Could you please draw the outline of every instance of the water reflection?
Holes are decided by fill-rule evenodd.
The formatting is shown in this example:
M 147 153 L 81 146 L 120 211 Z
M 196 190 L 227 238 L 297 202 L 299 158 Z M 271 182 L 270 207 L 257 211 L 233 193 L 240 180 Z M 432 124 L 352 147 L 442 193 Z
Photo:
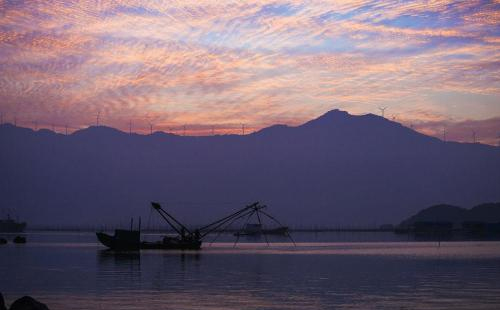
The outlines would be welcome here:
M 97 265 L 98 271 L 102 274 L 112 274 L 118 271 L 122 272 L 127 274 L 134 275 L 140 272 L 141 266 L 141 257 L 139 252 L 117 252 L 105 249 L 107 250 L 97 250 Z
M 96 251 L 98 258 L 100 264 L 108 264 L 112 262 L 117 265 L 121 264 L 132 265 L 136 265 L 136 264 L 140 266 L 140 260 L 141 256 L 139 251 L 131 251 L 127 252 L 121 251 L 115 251 L 107 249 L 103 249 L 105 250 L 100 250 Z
M 109 250 L 97 250 L 96 281 L 95 283 L 97 291 L 100 293 L 119 290 L 131 290 L 140 288 L 141 278 L 141 257 L 139 252 L 117 252 Z
M 440 246 L 435 242 L 333 242 L 299 242 L 297 248 L 289 243 L 243 243 L 234 248 L 233 242 L 217 243 L 200 251 L 149 251 L 120 253 L 104 250 L 97 244 L 77 243 L 68 248 L 66 239 L 64 243 L 42 244 L 28 244 L 24 247 L 9 245 L 0 248 L 0 288 L 9 301 L 22 295 L 29 294 L 45 302 L 53 309 L 306 309 L 351 309 L 356 308 L 405 309 L 495 309 L 500 302 L 500 242 L 443 242 Z

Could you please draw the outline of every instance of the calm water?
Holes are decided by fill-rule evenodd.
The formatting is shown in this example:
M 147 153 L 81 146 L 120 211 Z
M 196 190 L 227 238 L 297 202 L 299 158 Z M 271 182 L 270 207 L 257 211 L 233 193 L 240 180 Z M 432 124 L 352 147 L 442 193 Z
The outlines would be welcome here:
M 311 234 L 295 234 L 296 247 L 285 240 L 272 240 L 270 246 L 248 238 L 233 248 L 233 237 L 227 236 L 198 252 L 143 251 L 139 254 L 112 254 L 96 243 L 94 235 L 89 233 L 28 233 L 28 245 L 0 245 L 0 289 L 9 304 L 15 299 L 27 294 L 31 295 L 45 303 L 52 309 L 356 309 L 498 309 L 500 305 L 500 242 L 408 242 L 389 234 L 347 234 L 333 233 Z

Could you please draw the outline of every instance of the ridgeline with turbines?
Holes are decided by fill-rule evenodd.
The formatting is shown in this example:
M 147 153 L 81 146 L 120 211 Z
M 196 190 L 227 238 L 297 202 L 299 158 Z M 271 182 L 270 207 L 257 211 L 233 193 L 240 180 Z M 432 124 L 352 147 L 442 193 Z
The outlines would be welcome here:
M 150 201 L 160 201 L 181 218 L 191 223 L 202 223 L 251 202 L 260 201 L 271 207 L 274 214 L 292 226 L 323 225 L 373 225 L 398 222 L 426 206 L 441 203 L 470 206 L 489 201 L 500 201 L 500 148 L 476 143 L 447 142 L 421 134 L 396 122 L 372 114 L 355 116 L 336 109 L 300 126 L 275 125 L 247 135 L 218 135 L 201 137 L 181 136 L 158 131 L 146 136 L 102 126 L 93 126 L 68 135 L 58 134 L 46 129 L 36 131 L 7 124 L 0 125 L 0 205 L 16 209 L 20 217 L 35 225 L 94 225 L 119 223 L 133 216 L 148 216 Z

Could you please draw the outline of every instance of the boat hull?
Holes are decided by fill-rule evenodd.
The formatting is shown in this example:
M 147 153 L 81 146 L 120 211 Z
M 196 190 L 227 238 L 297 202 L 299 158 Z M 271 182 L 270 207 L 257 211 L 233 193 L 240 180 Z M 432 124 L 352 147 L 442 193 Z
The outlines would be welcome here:
M 140 243 L 138 238 L 125 238 L 121 237 L 117 230 L 114 236 L 112 236 L 103 232 L 97 232 L 96 235 L 99 241 L 105 246 L 113 250 L 127 251 L 136 250 L 140 250 Z
M 168 250 L 197 250 L 201 249 L 201 246 L 202 242 L 200 241 L 190 241 L 188 242 L 171 243 L 167 242 L 168 243 L 160 242 L 141 242 L 140 248 L 143 250 L 153 249 Z
M 164 250 L 200 250 L 202 242 L 199 240 L 184 240 L 172 239 L 160 242 L 153 242 L 139 241 L 139 235 L 136 236 L 133 232 L 116 231 L 114 236 L 101 232 L 96 233 L 97 238 L 102 244 L 110 249 L 117 251 L 131 251 L 155 249 Z

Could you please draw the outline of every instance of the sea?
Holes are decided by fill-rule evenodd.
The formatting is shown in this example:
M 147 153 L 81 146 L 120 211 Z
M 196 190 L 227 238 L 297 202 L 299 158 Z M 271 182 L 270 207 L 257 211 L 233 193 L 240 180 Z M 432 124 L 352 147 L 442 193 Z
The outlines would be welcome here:
M 44 303 L 52 310 L 91 309 L 270 309 L 500 309 L 500 241 L 417 241 L 388 232 L 310 232 L 292 233 L 292 239 L 281 237 L 240 238 L 237 242 L 231 234 L 209 236 L 200 251 L 178 251 L 144 250 L 140 252 L 115 253 L 100 246 L 93 232 L 26 232 L 27 244 L 15 244 L 11 242 L 13 235 L 4 235 L 10 243 L 0 246 L 0 291 L 8 304 L 25 295 L 29 295 Z M 147 240 L 161 239 L 160 234 L 145 234 Z

